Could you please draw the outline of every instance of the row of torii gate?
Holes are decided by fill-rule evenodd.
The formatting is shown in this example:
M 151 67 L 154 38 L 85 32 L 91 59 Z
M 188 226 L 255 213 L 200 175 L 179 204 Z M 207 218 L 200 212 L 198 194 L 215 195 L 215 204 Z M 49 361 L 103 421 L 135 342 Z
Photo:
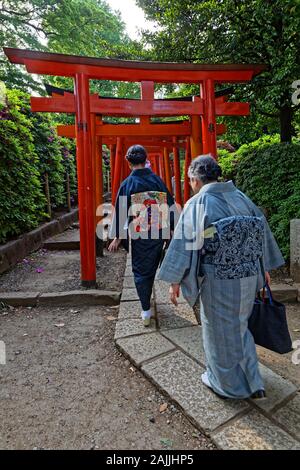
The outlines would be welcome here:
M 58 126 L 58 135 L 76 138 L 77 170 L 80 230 L 81 278 L 83 286 L 92 287 L 96 286 L 96 255 L 95 232 L 101 216 L 96 216 L 96 211 L 103 202 L 102 145 L 106 144 L 110 150 L 110 162 L 112 182 L 112 202 L 114 203 L 120 183 L 130 172 L 124 157 L 128 147 L 134 144 L 140 144 L 146 147 L 154 171 L 161 176 L 172 194 L 170 153 L 173 152 L 173 167 L 175 183 L 175 201 L 181 206 L 190 196 L 187 172 L 191 159 L 203 153 L 209 153 L 217 158 L 217 136 L 225 132 L 225 126 L 216 123 L 216 117 L 234 115 L 245 116 L 249 114 L 249 104 L 229 102 L 227 95 L 219 96 L 215 91 L 215 84 L 228 83 L 247 82 L 265 69 L 265 65 L 253 64 L 199 64 L 144 62 L 102 59 L 8 48 L 4 48 L 5 53 L 11 62 L 25 65 L 28 72 L 37 74 L 74 77 L 74 92 L 54 92 L 51 97 L 31 97 L 31 111 L 38 112 L 71 113 L 75 115 L 75 125 Z M 90 94 L 89 83 L 90 79 L 141 82 L 141 100 L 102 98 L 95 94 Z M 200 96 L 195 96 L 192 100 L 154 99 L 154 83 L 198 83 L 200 90 Z M 134 124 L 111 124 L 104 121 L 106 116 L 139 118 L 139 122 Z M 166 122 L 151 122 L 152 117 L 189 116 L 189 120 Z M 180 151 L 183 147 L 185 152 L 184 193 L 182 198 L 181 188 Z

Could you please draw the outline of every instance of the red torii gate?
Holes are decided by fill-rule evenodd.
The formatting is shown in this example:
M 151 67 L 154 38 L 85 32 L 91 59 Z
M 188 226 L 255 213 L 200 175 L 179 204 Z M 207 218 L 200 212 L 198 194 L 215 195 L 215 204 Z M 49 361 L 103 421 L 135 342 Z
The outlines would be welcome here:
M 186 140 L 191 140 L 191 133 L 192 129 L 191 124 L 187 121 L 177 121 L 177 124 L 164 123 L 147 125 L 143 124 L 106 124 L 100 121 L 95 128 L 95 136 L 92 136 L 92 141 L 101 135 L 101 142 L 110 148 L 111 156 L 112 192 L 112 201 L 114 205 L 118 189 L 121 182 L 128 174 L 128 167 L 124 158 L 124 150 L 134 144 L 139 144 L 144 146 L 150 155 L 154 153 L 152 157 L 153 165 L 155 171 L 165 182 L 170 192 L 172 193 L 171 175 L 169 169 L 170 165 L 169 152 L 172 151 L 174 156 L 175 200 L 182 207 L 181 180 L 180 167 L 179 148 L 186 149 Z M 57 128 L 58 135 L 65 137 L 74 138 L 76 137 L 75 125 L 59 125 Z M 217 124 L 217 135 L 223 134 L 226 130 L 225 124 Z M 189 197 L 189 191 L 186 189 L 184 197 L 184 203 Z M 96 195 L 96 209 L 102 202 Z M 193 157 L 201 153 L 196 147 Z M 96 180 L 96 190 L 100 182 Z M 186 173 L 184 180 L 189 180 Z M 156 157 L 163 161 L 156 161 Z M 32 109 L 36 111 L 36 105 Z M 155 125 L 155 132 L 152 130 Z M 113 177 L 117 173 L 116 179 Z
M 94 231 L 95 225 L 94 182 L 92 139 L 92 128 L 91 113 L 108 115 L 108 108 L 121 104 L 119 100 L 111 103 L 101 101 L 98 97 L 90 99 L 89 86 L 89 79 L 141 82 L 174 83 L 199 83 L 201 97 L 192 102 L 161 103 L 148 96 L 142 104 L 134 103 L 134 114 L 139 116 L 164 115 L 163 109 L 171 115 L 177 114 L 195 116 L 192 120 L 193 135 L 199 134 L 202 128 L 202 141 L 203 147 L 199 153 L 210 153 L 216 157 L 216 123 L 217 107 L 215 95 L 215 83 L 233 83 L 248 81 L 267 67 L 263 65 L 239 64 L 187 64 L 142 62 L 104 59 L 48 53 L 10 48 L 4 48 L 5 53 L 11 62 L 25 65 L 28 72 L 38 74 L 73 77 L 75 84 L 75 94 L 68 98 L 68 111 L 64 108 L 61 112 L 75 112 L 76 118 L 78 192 L 79 202 L 81 266 L 82 284 L 87 287 L 92 287 L 96 285 L 96 265 Z M 192 140 L 192 147 L 200 143 Z M 167 106 L 172 106 L 172 111 L 166 110 Z M 224 108 L 230 103 L 223 103 Z M 53 111 L 49 106 L 47 112 Z M 133 110 L 124 114 L 128 116 Z M 177 113 L 172 112 L 177 107 Z M 113 109 L 116 116 L 117 109 Z
M 162 129 L 167 130 L 167 135 L 176 138 L 176 132 L 179 136 L 190 135 L 191 141 L 192 158 L 202 153 L 202 147 L 201 124 L 199 116 L 191 115 L 191 124 L 186 121 L 179 127 L 178 120 L 166 127 L 166 123 L 159 125 L 150 123 L 150 118 L 147 113 L 166 115 L 179 114 L 186 112 L 194 112 L 192 103 L 199 101 L 199 97 L 194 97 L 186 104 L 186 100 L 154 100 L 154 82 L 142 81 L 141 86 L 141 100 L 106 98 L 101 98 L 96 94 L 90 95 L 91 109 L 102 113 L 105 109 L 107 115 L 128 116 L 136 116 L 136 108 L 142 111 L 143 115 L 139 117 L 141 125 L 129 124 L 116 126 L 99 121 L 96 130 L 96 135 L 105 137 L 114 136 L 121 137 L 124 144 L 124 136 L 132 136 L 132 138 L 156 136 L 162 138 Z M 43 112 L 51 109 L 52 112 L 75 112 L 74 97 L 72 92 L 47 85 L 47 90 L 51 92 L 52 98 L 31 97 L 31 106 L 33 111 Z M 216 96 L 216 115 L 249 115 L 249 103 L 227 103 L 227 95 Z M 116 147 L 117 165 L 111 164 L 112 175 L 117 177 L 112 179 L 112 202 L 114 203 L 119 186 L 122 180 L 128 173 L 123 171 L 123 166 L 121 161 L 123 145 Z M 182 206 L 180 186 L 180 170 L 176 145 L 173 144 L 175 164 L 176 194 L 176 201 Z M 168 145 L 164 145 L 162 154 L 164 171 L 168 189 L 172 192 L 171 178 L 169 167 L 169 156 L 167 152 Z M 71 126 L 65 126 L 58 131 L 64 136 L 75 137 L 75 128 Z M 216 129 L 217 136 L 225 131 L 225 126 L 217 124 Z M 189 193 L 186 189 L 184 203 L 188 199 Z M 96 197 L 96 207 L 102 202 Z M 99 183 L 96 178 L 96 196 Z M 113 156 L 110 162 L 116 161 Z M 107 110 L 107 104 L 112 105 Z M 149 103 L 153 104 L 150 110 Z M 145 110 L 141 105 L 145 104 Z M 185 181 L 188 175 L 185 174 Z

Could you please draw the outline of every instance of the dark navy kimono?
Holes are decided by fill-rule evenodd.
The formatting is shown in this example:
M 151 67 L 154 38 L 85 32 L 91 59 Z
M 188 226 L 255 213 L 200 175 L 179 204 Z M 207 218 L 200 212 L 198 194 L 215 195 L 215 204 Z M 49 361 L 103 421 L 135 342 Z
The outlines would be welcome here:
M 148 168 L 134 170 L 121 184 L 117 197 L 111 233 L 115 237 L 120 238 L 125 249 L 129 252 L 129 238 L 131 238 L 132 266 L 136 288 L 144 311 L 149 310 L 152 290 L 155 276 L 161 257 L 165 240 L 169 238 L 170 230 L 174 230 L 174 213 L 167 209 L 174 205 L 174 200 L 162 180 Z

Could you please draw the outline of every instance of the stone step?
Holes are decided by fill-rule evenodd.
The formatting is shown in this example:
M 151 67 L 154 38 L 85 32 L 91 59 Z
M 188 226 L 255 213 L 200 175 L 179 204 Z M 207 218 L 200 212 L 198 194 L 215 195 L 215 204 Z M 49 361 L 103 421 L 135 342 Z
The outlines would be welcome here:
M 121 292 L 92 289 L 80 290 L 50 293 L 28 292 L 0 292 L 0 303 L 2 302 L 7 305 L 15 306 L 35 306 L 39 305 L 48 306 L 69 306 L 92 305 L 119 305 Z

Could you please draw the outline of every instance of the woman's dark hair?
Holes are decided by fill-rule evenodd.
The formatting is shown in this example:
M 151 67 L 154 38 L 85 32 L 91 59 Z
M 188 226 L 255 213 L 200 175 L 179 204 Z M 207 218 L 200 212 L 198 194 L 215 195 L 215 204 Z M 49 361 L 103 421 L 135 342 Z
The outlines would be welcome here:
M 188 173 L 189 178 L 195 178 L 205 183 L 216 181 L 222 176 L 222 172 L 221 168 L 216 161 L 211 155 L 202 155 L 193 159 L 189 168 Z
M 132 145 L 128 150 L 126 155 L 126 159 L 131 163 L 135 165 L 136 164 L 141 164 L 146 162 L 147 157 L 147 153 L 144 147 L 140 145 Z

